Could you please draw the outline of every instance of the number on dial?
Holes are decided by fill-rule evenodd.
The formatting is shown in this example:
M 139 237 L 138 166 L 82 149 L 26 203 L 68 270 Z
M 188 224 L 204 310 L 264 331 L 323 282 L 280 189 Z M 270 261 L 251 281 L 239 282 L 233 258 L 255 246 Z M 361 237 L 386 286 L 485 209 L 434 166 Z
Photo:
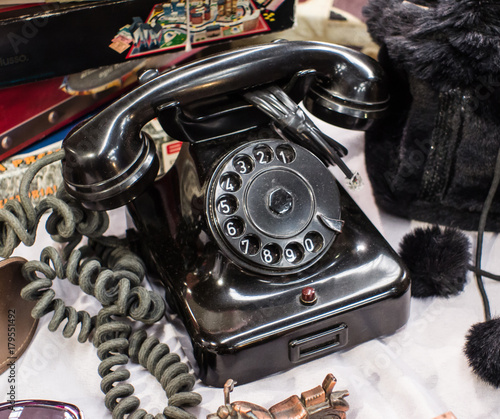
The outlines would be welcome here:
M 251 256 L 255 255 L 258 253 L 260 246 L 260 241 L 257 237 L 252 235 L 250 235 L 243 237 L 240 241 L 240 250 L 243 254 Z
M 304 239 L 304 246 L 308 252 L 315 253 L 319 252 L 323 247 L 323 238 L 319 233 L 312 231 L 314 232 L 311 232 L 307 233 Z
M 226 234 L 231 237 L 238 237 L 242 235 L 244 230 L 244 224 L 243 220 L 237 217 L 233 217 L 228 220 L 224 225 L 224 229 Z
M 291 243 L 286 246 L 286 247 L 284 251 L 284 255 L 286 260 L 290 263 L 294 264 L 298 263 L 302 260 L 304 255 L 304 251 L 302 247 L 299 243 Z
M 218 199 L 217 204 L 217 210 L 221 213 L 225 215 L 230 215 L 234 213 L 235 213 L 238 208 L 238 202 L 236 198 L 234 196 L 230 195 L 224 195 Z
M 253 153 L 255 158 L 258 163 L 262 164 L 266 164 L 272 161 L 273 157 L 273 152 L 272 150 L 269 146 L 262 144 L 254 148 Z
M 286 164 L 290 163 L 294 161 L 296 156 L 295 151 L 290 145 L 284 144 L 286 145 L 281 145 L 277 147 L 276 151 L 277 157 L 280 161 Z
M 220 181 L 220 185 L 222 189 L 228 192 L 235 192 L 240 189 L 242 183 L 241 179 L 237 174 L 233 173 L 224 173 L 221 177 Z
M 268 244 L 262 249 L 261 256 L 262 260 L 267 264 L 274 264 L 278 263 L 281 258 L 281 251 L 280 247 L 276 244 L 270 243 L 272 244 Z
M 233 163 L 235 170 L 241 174 L 246 174 L 250 173 L 253 169 L 253 163 L 252 159 L 248 156 L 247 155 L 243 155 L 241 156 L 237 156 L 233 161 Z

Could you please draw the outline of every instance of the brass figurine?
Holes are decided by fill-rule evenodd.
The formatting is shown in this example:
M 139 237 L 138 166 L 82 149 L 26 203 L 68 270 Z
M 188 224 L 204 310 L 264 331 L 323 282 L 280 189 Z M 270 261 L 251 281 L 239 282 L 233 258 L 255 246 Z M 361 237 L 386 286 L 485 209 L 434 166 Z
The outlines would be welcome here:
M 224 384 L 224 405 L 219 407 L 216 413 L 208 415 L 206 419 L 324 419 L 346 419 L 346 413 L 350 407 L 344 398 L 350 394 L 347 390 L 333 391 L 335 385 L 337 380 L 330 372 L 325 378 L 322 385 L 302 393 L 300 398 L 294 395 L 274 405 L 268 410 L 262 407 L 252 403 L 241 401 L 230 403 L 230 394 L 234 388 L 235 383 L 231 378 Z

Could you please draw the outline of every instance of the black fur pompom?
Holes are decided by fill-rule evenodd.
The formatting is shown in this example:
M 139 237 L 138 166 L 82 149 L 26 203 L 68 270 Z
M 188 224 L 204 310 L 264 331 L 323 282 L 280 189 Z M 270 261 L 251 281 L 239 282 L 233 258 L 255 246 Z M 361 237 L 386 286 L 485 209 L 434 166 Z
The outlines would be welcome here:
M 441 229 L 437 226 L 426 228 L 418 228 L 404 237 L 400 245 L 400 254 L 410 273 L 412 296 L 422 298 L 436 296 L 447 297 L 460 293 L 465 285 L 469 262 L 471 257 L 469 240 L 461 231 L 451 228 Z
M 500 387 L 500 317 L 486 322 L 476 324 L 471 327 L 467 336 L 464 351 L 469 361 L 469 364 L 473 370 L 480 378 L 496 387 Z

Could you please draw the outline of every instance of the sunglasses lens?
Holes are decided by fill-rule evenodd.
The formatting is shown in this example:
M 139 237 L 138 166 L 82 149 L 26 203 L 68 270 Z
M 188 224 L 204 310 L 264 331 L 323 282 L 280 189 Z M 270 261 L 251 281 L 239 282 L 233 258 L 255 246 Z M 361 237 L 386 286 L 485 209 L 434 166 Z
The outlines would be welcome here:
M 0 411 L 0 419 L 80 419 L 80 416 L 77 416 L 63 407 L 41 406 L 25 406 L 21 407 L 7 408 Z

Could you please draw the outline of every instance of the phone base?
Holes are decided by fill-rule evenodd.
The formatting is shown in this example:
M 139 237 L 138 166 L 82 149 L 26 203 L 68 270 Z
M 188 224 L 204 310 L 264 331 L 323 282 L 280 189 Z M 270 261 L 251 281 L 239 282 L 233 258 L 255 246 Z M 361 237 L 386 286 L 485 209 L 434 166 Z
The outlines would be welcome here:
M 207 224 L 204 206 L 207 180 L 210 175 L 207 162 L 214 164 L 214 156 L 208 153 L 204 161 L 192 147 L 184 147 L 174 167 L 128 207 L 146 250 L 150 268 L 156 270 L 167 290 L 166 296 L 171 308 L 179 314 L 191 339 L 193 353 L 198 365 L 198 377 L 208 385 L 220 387 L 230 378 L 242 384 L 343 349 L 347 349 L 368 340 L 393 333 L 403 326 L 408 319 L 410 303 L 409 278 L 398 256 L 347 193 L 340 187 L 340 204 L 344 227 L 331 247 L 313 266 L 294 274 L 266 275 L 252 272 L 237 265 L 220 249 Z M 221 151 L 212 145 L 209 149 L 215 155 Z
M 242 384 L 292 367 L 337 351 L 346 349 L 375 338 L 391 334 L 406 324 L 409 315 L 410 301 L 409 280 L 404 268 L 390 247 L 355 205 L 342 189 L 342 213 L 349 214 L 344 230 L 325 257 L 325 265 L 312 267 L 308 271 L 280 281 L 261 279 L 256 283 L 239 286 L 238 281 L 253 280 L 241 277 L 229 267 L 221 277 L 236 277 L 235 281 L 225 282 L 226 289 L 206 283 L 190 287 L 180 281 L 172 286 L 179 290 L 171 294 L 173 306 L 177 307 L 191 338 L 194 355 L 198 365 L 200 379 L 208 385 L 222 387 L 229 377 Z M 302 294 L 305 287 L 314 289 L 316 300 L 313 304 L 303 302 Z

